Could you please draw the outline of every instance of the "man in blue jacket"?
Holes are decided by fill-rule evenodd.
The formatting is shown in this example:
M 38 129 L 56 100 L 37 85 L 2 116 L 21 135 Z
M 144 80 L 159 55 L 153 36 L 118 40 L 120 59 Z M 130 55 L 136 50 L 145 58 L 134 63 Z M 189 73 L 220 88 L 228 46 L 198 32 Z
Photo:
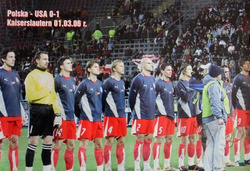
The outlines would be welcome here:
M 215 65 L 211 65 L 209 70 L 209 74 L 204 78 L 203 82 L 205 86 L 203 92 L 202 96 L 203 110 L 202 117 L 202 121 L 204 125 L 207 137 L 207 141 L 206 144 L 207 148 L 205 152 L 204 165 L 204 169 L 207 171 L 224 170 L 224 159 L 225 137 L 225 125 L 227 118 L 227 114 L 224 105 L 223 100 L 225 96 L 219 82 L 221 79 L 221 68 Z

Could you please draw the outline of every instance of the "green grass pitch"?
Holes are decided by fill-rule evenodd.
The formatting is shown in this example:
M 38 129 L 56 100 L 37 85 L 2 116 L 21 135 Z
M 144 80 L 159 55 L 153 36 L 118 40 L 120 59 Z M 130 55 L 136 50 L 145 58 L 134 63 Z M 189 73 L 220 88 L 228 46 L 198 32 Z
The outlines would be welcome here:
M 132 171 L 134 167 L 133 146 L 134 148 L 135 137 L 130 134 L 131 128 L 128 128 L 128 135 L 127 133 L 125 148 L 126 152 L 125 167 L 127 171 Z M 27 128 L 23 128 L 19 143 L 20 144 L 19 151 L 19 171 L 25 171 L 25 155 L 28 141 L 27 134 Z M 93 142 L 90 142 L 87 151 L 87 171 L 92 171 L 96 170 L 96 164 L 94 156 L 94 146 Z M 2 158 L 0 164 L 0 171 L 6 171 L 10 170 L 9 168 L 8 153 L 8 141 L 6 141 L 4 147 L 2 154 Z M 178 148 L 180 140 L 174 136 L 174 140 L 172 150 L 171 165 L 177 168 L 178 166 Z M 34 165 L 34 171 L 42 171 L 41 150 L 41 141 L 40 141 L 35 154 Z M 65 171 L 65 165 L 63 157 L 64 155 L 64 150 L 67 145 L 64 144 L 60 152 L 60 156 L 57 167 L 57 171 Z M 79 171 L 79 165 L 77 153 L 78 151 L 79 143 L 80 142 L 76 141 L 75 155 L 74 168 L 75 171 Z M 113 145 L 112 152 L 112 169 L 117 171 L 117 163 L 115 155 L 115 150 L 116 144 Z M 250 165 L 243 167 L 236 167 L 226 168 L 227 171 L 250 171 Z M 161 147 L 160 162 L 160 166 L 163 167 L 163 143 Z M 233 160 L 233 147 L 231 150 L 231 160 Z M 187 154 L 185 159 L 185 164 L 187 167 Z M 152 154 L 151 156 L 151 166 L 153 166 Z M 143 168 L 143 164 L 141 161 L 141 169 Z M 104 147 L 105 140 L 103 140 L 103 145 Z M 242 147 L 242 152 L 244 150 Z

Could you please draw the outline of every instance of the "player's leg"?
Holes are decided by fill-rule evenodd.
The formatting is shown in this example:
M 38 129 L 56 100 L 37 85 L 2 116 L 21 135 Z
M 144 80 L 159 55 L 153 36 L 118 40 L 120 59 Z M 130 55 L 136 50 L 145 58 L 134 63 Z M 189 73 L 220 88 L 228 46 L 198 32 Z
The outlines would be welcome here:
M 123 135 L 121 138 L 120 136 L 117 140 L 116 153 L 116 154 L 118 166 L 118 170 L 125 171 L 125 138 Z
M 67 147 L 64 154 L 64 158 L 66 166 L 66 171 L 71 171 L 73 170 L 74 158 L 74 153 L 75 143 L 75 139 L 67 139 L 66 142 Z
M 78 151 L 78 156 L 80 167 L 80 171 L 86 171 L 86 162 L 87 160 L 86 151 L 89 141 L 88 139 L 83 138 L 82 140 L 81 138 L 80 145 Z
M 105 171 L 109 171 L 112 170 L 111 167 L 111 155 L 112 157 L 111 152 L 112 146 L 114 141 L 114 137 L 112 136 L 108 136 L 110 137 L 106 137 L 106 143 L 104 147 L 104 153 L 105 167 Z
M 153 135 L 154 134 L 148 134 L 147 136 L 146 134 L 144 139 L 143 146 L 143 156 L 144 166 L 144 170 L 151 170 L 150 162 L 151 150 L 151 146 Z
M 94 152 L 97 165 L 97 171 L 103 171 L 104 153 L 103 155 L 102 144 L 102 138 L 96 138 L 94 139 L 95 147 Z
M 51 154 L 52 144 L 53 136 L 48 135 L 48 136 L 43 137 L 42 142 L 42 151 L 41 156 L 43 164 L 43 171 L 50 171 L 51 165 Z
M 54 139 L 54 146 L 51 151 L 51 171 L 57 170 L 56 169 L 57 164 L 59 157 L 59 152 L 61 148 L 61 146 L 63 142 L 63 140 L 61 139 Z
M 2 151 L 5 139 L 1 139 L 0 142 L 0 161 L 1 163 L 1 159 Z
M 171 155 L 172 153 L 172 149 L 173 135 L 169 135 L 165 137 L 166 141 L 164 145 L 164 170 L 165 168 L 169 168 L 171 167 L 170 162 Z
M 186 135 L 182 135 L 184 136 L 181 136 L 181 140 L 178 151 L 179 161 L 179 169 L 182 170 L 187 170 L 185 167 L 184 163 L 184 159 L 186 154 L 186 149 L 188 142 L 188 137 L 190 136 Z
M 9 146 L 8 159 L 9 157 L 10 167 L 11 171 L 13 171 L 17 170 L 19 162 L 18 148 L 19 148 L 18 144 L 19 140 L 19 136 L 15 135 L 12 135 L 10 140 L 9 142 Z
M 188 169 L 191 170 L 195 169 L 198 170 L 198 167 L 195 165 L 194 160 L 195 153 L 196 147 L 195 148 L 196 144 L 196 134 L 193 134 L 189 136 L 189 143 L 187 148 L 188 154 Z
M 153 145 L 153 152 L 152 150 L 153 154 L 154 166 L 154 170 L 160 170 L 159 162 L 160 152 L 161 143 L 163 142 L 164 138 L 164 136 L 157 136 L 155 141 Z
M 244 147 L 245 151 L 244 160 L 245 164 L 250 164 L 250 126 L 248 126 L 245 131 L 246 132 L 246 136 L 244 140 Z
M 242 163 L 240 158 L 241 144 L 242 140 L 244 137 L 245 131 L 245 127 L 240 126 L 242 127 L 237 127 L 237 130 L 234 141 L 234 150 L 235 158 L 235 162 L 237 166 L 242 166 L 245 164 L 243 163 Z
M 39 136 L 31 136 L 29 137 L 28 146 L 26 151 L 26 155 L 25 159 L 26 163 L 26 171 L 32 171 L 33 169 L 33 164 L 35 152 L 36 149 L 38 144 Z
M 145 135 L 143 134 L 137 134 L 136 137 L 136 139 L 133 152 L 134 152 L 134 159 L 135 167 L 135 171 L 138 170 L 140 170 L 140 166 L 141 156 L 142 147 Z

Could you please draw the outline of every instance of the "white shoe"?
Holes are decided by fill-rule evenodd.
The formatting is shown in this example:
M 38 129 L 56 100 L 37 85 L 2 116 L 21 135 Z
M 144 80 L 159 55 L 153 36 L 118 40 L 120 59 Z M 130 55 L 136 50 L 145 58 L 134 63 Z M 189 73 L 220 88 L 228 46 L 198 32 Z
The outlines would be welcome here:
M 230 161 L 226 162 L 225 163 L 225 167 L 235 167 L 236 165 L 234 162 Z
M 144 167 L 143 171 L 155 171 L 150 167 Z
M 154 171 L 162 171 L 161 167 L 156 167 L 158 168 L 154 168 Z
M 175 171 L 179 170 L 175 168 L 170 166 L 171 167 L 165 167 L 164 166 L 163 171 Z

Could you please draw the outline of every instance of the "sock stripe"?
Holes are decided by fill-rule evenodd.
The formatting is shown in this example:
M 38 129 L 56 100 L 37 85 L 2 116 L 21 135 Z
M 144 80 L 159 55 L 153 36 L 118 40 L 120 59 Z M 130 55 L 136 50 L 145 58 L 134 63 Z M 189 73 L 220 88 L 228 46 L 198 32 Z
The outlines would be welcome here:
M 37 147 L 37 146 L 30 144 L 29 143 L 27 148 L 30 150 L 35 151 Z
M 53 149 L 52 148 L 52 144 L 48 145 L 47 144 L 43 144 L 42 147 L 42 149 L 49 150 Z

